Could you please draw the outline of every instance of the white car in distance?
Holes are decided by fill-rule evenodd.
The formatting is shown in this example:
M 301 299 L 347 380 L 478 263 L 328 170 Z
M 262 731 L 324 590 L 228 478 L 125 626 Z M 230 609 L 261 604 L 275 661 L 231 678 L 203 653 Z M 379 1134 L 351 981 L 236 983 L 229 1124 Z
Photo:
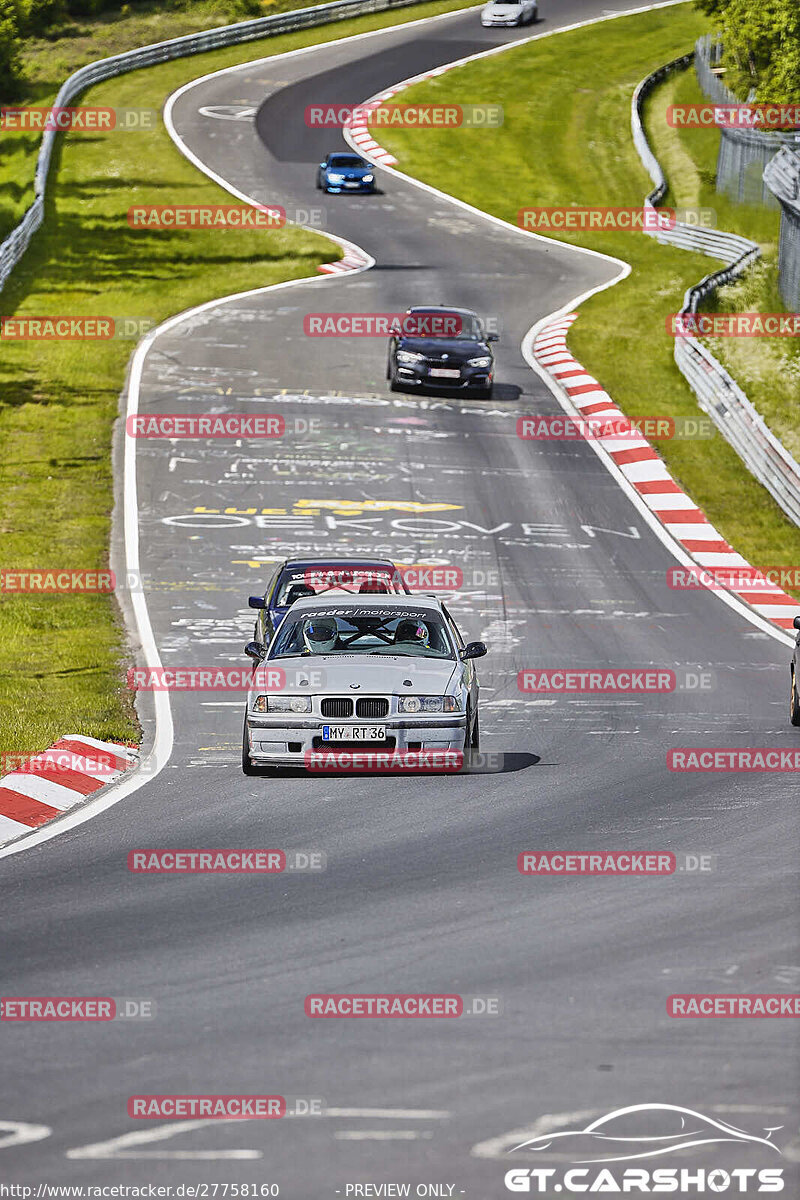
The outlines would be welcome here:
M 520 26 L 533 23 L 538 18 L 538 9 L 537 0 L 511 0 L 490 0 L 481 10 L 481 24 L 485 27 L 501 27 Z

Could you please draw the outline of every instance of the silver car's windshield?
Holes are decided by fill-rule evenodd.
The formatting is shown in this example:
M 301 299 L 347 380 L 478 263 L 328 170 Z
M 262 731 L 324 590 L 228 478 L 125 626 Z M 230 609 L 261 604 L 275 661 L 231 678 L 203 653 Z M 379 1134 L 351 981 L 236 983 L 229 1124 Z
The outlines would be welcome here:
M 287 616 L 281 625 L 269 652 L 269 659 L 309 655 L 384 655 L 455 660 L 455 652 L 443 618 L 434 610 L 404 609 L 398 606 L 369 608 L 343 606 L 339 608 L 324 608 Z

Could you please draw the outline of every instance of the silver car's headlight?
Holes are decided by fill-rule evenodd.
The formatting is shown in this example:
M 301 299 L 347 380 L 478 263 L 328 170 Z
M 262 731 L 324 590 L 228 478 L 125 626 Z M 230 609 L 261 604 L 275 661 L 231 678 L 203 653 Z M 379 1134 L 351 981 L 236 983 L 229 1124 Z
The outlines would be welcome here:
M 419 695 L 407 695 L 399 698 L 398 711 L 402 713 L 417 713 L 446 712 L 450 713 L 459 711 L 459 704 L 457 698 L 451 696 Z
M 482 356 L 468 360 L 468 365 L 478 367 L 489 367 L 491 364 L 491 358 L 487 356 Z
M 297 696 L 287 697 L 260 695 L 256 698 L 252 711 L 261 713 L 272 712 L 282 712 L 307 713 L 312 711 L 311 696 Z
M 402 363 L 414 363 L 424 361 L 424 355 L 403 350 L 399 350 L 396 355 L 397 362 Z

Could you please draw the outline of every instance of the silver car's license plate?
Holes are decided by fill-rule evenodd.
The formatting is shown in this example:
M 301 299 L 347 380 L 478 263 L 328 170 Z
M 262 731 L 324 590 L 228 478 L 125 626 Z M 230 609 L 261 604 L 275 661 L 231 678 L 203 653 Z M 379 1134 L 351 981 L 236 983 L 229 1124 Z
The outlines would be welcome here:
M 386 736 L 385 726 L 333 726 L 327 725 L 322 727 L 322 737 L 324 741 L 372 741 L 385 740 Z
M 429 374 L 434 377 L 449 378 L 460 378 L 460 371 L 458 370 L 435 368 L 431 368 Z

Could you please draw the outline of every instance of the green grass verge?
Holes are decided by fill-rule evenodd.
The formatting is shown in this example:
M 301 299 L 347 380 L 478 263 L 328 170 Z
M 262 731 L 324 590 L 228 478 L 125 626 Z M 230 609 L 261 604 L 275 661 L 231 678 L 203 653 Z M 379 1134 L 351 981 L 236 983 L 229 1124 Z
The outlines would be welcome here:
M 151 132 L 98 135 L 72 134 L 61 140 L 54 163 L 56 184 L 45 224 L 3 291 L 1 304 L 4 315 L 95 315 L 141 317 L 157 321 L 214 297 L 316 273 L 316 266 L 337 256 L 335 245 L 323 237 L 291 229 L 267 232 L 181 233 L 130 230 L 125 213 L 134 203 L 226 203 L 231 199 L 182 157 L 162 127 Z M 58 567 L 96 569 L 107 565 L 112 489 L 109 440 L 131 348 L 132 342 L 4 342 L 0 371 L 0 527 L 3 568 Z M 45 747 L 66 731 L 120 740 L 137 737 L 137 723 L 124 681 L 125 637 L 113 597 L 34 596 L 0 596 L 0 751 L 31 752 Z M 93 88 L 85 97 L 87 104 L 158 107 L 183 82 L 215 69 L 321 41 L 458 7 L 454 4 L 436 3 L 271 39 L 134 72 Z
M 123 12 L 106 12 L 95 18 L 72 21 L 58 32 L 58 37 L 28 39 L 24 48 L 25 92 L 24 104 L 46 105 L 52 103 L 65 79 L 84 64 L 156 42 L 244 20 L 235 0 L 147 0 L 123 6 Z M 436 0 L 430 3 L 360 18 L 343 21 L 297 33 L 262 40 L 201 56 L 209 71 L 294 48 L 445 12 L 464 7 L 464 0 Z M 21 132 L 0 133 L 0 241 L 8 234 L 34 199 L 33 180 L 39 137 Z M 303 8 L 325 0 L 264 0 L 262 11 L 266 15 Z M 201 69 L 181 69 L 198 56 L 168 66 L 177 66 L 179 83 L 200 75 Z M 147 94 L 142 90 L 139 104 L 149 107 Z M 4 100 L 0 80 L 0 101 Z
M 655 152 L 671 185 L 666 203 L 684 206 L 701 205 L 716 209 L 716 227 L 745 235 L 759 244 L 763 255 L 758 265 L 735 284 L 721 289 L 705 306 L 708 311 L 731 312 L 778 312 L 786 310 L 779 291 L 777 260 L 780 212 L 763 206 L 733 203 L 713 189 L 720 134 L 712 129 L 695 131 L 669 128 L 665 120 L 666 105 L 702 103 L 705 99 L 692 70 L 671 77 L 655 94 L 649 111 L 648 132 Z M 737 339 L 706 339 L 706 345 L 731 373 L 775 433 L 794 456 L 800 458 L 800 431 L 797 420 L 800 401 L 800 342 L 787 338 Z
M 502 103 L 505 114 L 502 128 L 416 131 L 391 129 L 380 139 L 399 159 L 400 169 L 513 224 L 525 205 L 639 205 L 652 186 L 633 146 L 630 131 L 630 100 L 635 84 L 659 65 L 687 51 L 706 28 L 705 19 L 690 7 L 682 6 L 618 19 L 549 37 L 465 66 L 419 85 L 403 97 L 409 102 Z M 713 269 L 714 260 L 659 244 L 641 234 L 617 232 L 563 234 L 563 240 L 614 255 L 633 264 L 629 278 L 586 302 L 570 334 L 570 349 L 629 416 L 697 416 L 696 400 L 674 364 L 672 342 L 665 330 L 666 315 L 679 309 L 685 289 Z M 800 534 L 720 436 L 709 439 L 661 441 L 658 448 L 673 473 L 726 538 L 755 565 L 788 564 L 800 562 Z M 729 215 L 715 193 L 713 206 L 723 218 Z M 666 103 L 660 91 L 650 107 Z

